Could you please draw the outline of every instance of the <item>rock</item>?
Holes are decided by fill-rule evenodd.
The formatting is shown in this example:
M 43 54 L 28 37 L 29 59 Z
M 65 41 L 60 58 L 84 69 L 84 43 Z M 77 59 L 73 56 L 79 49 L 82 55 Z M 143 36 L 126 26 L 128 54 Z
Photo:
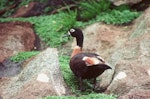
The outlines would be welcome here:
M 19 52 L 22 51 L 29 51 L 33 49 L 34 48 L 34 44 L 36 37 L 35 39 L 35 34 L 33 28 L 33 27 L 30 23 L 26 22 L 7 22 L 3 23 L 0 23 L 0 42 L 1 40 L 0 47 L 0 53 L 1 57 L 0 58 L 0 62 L 1 62 L 6 58 L 10 56 L 14 55 Z
M 150 99 L 150 91 L 144 90 L 133 90 L 131 91 L 125 95 L 118 98 L 119 99 Z
M 20 73 L 22 69 L 22 62 L 13 62 L 9 59 L 5 59 L 1 64 L 0 62 L 0 78 L 3 77 L 12 77 Z
M 40 53 L 36 56 L 32 58 L 32 61 L 30 58 L 30 61 L 26 63 L 26 65 L 23 70 L 17 77 L 13 78 L 13 80 L 3 88 L 1 96 L 5 99 L 34 99 L 41 98 L 45 96 L 52 95 L 66 95 L 67 93 L 66 85 L 65 84 L 62 75 L 60 71 L 58 56 L 58 53 L 56 49 L 47 48 L 47 49 Z
M 110 0 L 113 4 L 118 6 L 123 4 L 127 4 L 131 5 L 136 4 L 142 1 L 143 0 Z
M 150 99 L 149 95 L 145 96 L 147 92 L 150 92 L 150 66 L 149 68 L 150 60 L 149 62 L 150 56 L 150 34 L 149 36 L 150 30 L 150 8 L 146 10 L 142 16 L 137 19 L 134 23 L 133 29 L 128 36 L 128 37 L 127 41 L 120 46 L 111 56 L 110 58 L 111 62 L 109 63 L 114 64 L 115 68 L 115 72 L 111 83 L 108 88 L 107 87 L 106 93 L 113 93 L 123 97 L 122 95 L 128 95 L 134 97 L 139 97 L 138 94 L 136 94 L 142 91 L 143 95 L 141 94 L 142 97 L 149 97 Z M 123 99 L 131 99 L 129 98 L 120 98 Z M 138 98 L 141 99 L 147 99 L 149 98 Z M 133 93 L 133 91 L 137 91 L 137 93 Z
M 140 2 L 130 6 L 132 10 L 133 9 L 136 9 L 136 11 L 143 11 L 147 9 L 148 7 L 149 9 L 150 0 L 143 0 Z
M 112 70 L 108 70 L 102 74 L 99 78 L 100 78 L 100 82 L 97 84 L 99 88 L 104 89 L 106 89 L 105 93 L 110 94 L 115 94 L 121 96 L 119 97 L 123 97 L 123 95 L 130 95 L 133 97 L 138 97 L 137 94 L 142 91 L 143 95 L 139 94 L 143 97 L 149 97 L 150 85 L 150 66 L 149 68 L 150 60 L 149 62 L 150 56 L 150 34 L 149 36 L 150 30 L 150 8 L 148 8 L 144 13 L 129 26 L 118 26 L 106 25 L 101 23 L 97 23 L 89 26 L 84 29 L 83 31 L 85 36 L 83 48 L 84 52 L 95 52 L 101 55 L 108 63 L 113 68 Z M 75 44 L 75 39 L 72 45 L 73 47 Z M 129 98 L 122 98 L 125 99 L 131 99 Z M 133 93 L 135 91 L 138 93 Z M 144 99 L 146 98 L 141 98 Z
M 103 57 L 106 61 L 112 68 L 111 70 L 108 70 L 103 73 L 99 78 L 101 79 L 101 81 L 98 85 L 100 86 L 100 89 L 106 89 L 109 85 L 112 79 L 113 73 L 114 73 L 114 69 L 113 64 L 110 64 L 108 59 L 109 59 L 109 55 L 115 51 L 115 46 L 116 48 L 120 46 L 123 41 L 124 43 L 125 39 L 122 37 L 125 37 L 127 32 L 129 31 L 125 29 L 121 29 L 117 27 L 111 25 L 107 25 L 100 23 L 99 25 L 98 23 L 91 26 L 94 28 L 88 27 L 88 28 L 84 30 L 85 34 L 85 39 L 86 44 L 84 45 L 84 49 L 85 49 L 90 52 L 94 52 L 97 53 Z M 88 35 L 90 35 L 90 37 L 86 37 Z M 93 38 L 95 39 L 92 39 Z
M 11 17 L 15 18 L 18 17 L 24 17 L 37 16 L 42 14 L 42 4 L 38 2 L 32 2 L 27 5 L 20 7 Z
M 106 89 L 109 85 L 111 82 L 114 72 L 114 66 L 115 64 L 110 63 L 110 59 L 109 61 L 110 56 L 116 49 L 120 47 L 122 43 L 126 41 L 126 37 L 128 34 L 131 28 L 132 27 L 126 27 L 128 26 L 122 27 L 124 26 L 118 26 L 108 25 L 101 23 L 97 23 L 86 27 L 83 31 L 84 35 L 84 39 L 83 50 L 85 52 L 91 52 L 98 53 L 101 57 L 105 59 L 108 64 L 110 64 L 110 65 L 113 69 L 105 71 L 99 78 L 101 79 L 101 82 L 97 84 L 102 89 Z M 74 41 L 72 45 L 72 47 L 74 47 L 76 43 L 74 39 Z

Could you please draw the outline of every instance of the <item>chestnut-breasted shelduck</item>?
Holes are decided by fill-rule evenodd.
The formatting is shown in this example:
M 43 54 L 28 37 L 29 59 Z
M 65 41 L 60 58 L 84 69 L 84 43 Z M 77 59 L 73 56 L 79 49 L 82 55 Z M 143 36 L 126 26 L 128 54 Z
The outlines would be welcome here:
M 73 28 L 69 30 L 67 34 L 69 36 L 71 36 L 76 38 L 76 42 L 77 44 L 73 50 L 71 57 L 70 62 L 69 64 L 71 69 L 74 74 L 79 80 L 79 88 L 82 92 L 84 89 L 82 85 L 83 81 L 83 79 L 93 79 L 93 90 L 95 90 L 96 80 L 97 77 L 102 74 L 105 70 L 110 69 L 112 68 L 106 64 L 104 60 L 104 59 L 101 58 L 98 54 L 92 53 L 87 53 L 82 51 L 83 44 L 83 40 L 84 38 L 83 34 L 81 30 L 77 28 Z

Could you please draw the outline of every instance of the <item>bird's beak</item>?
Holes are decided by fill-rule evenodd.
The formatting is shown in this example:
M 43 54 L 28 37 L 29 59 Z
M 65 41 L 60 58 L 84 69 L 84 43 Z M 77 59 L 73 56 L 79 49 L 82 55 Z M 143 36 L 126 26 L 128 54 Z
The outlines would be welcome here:
M 70 36 L 67 32 L 67 34 L 65 34 L 64 33 L 63 38 L 67 37 L 71 37 Z
M 68 37 L 69 40 L 70 38 L 70 32 L 68 31 L 69 32 L 65 34 L 64 33 L 63 38 Z

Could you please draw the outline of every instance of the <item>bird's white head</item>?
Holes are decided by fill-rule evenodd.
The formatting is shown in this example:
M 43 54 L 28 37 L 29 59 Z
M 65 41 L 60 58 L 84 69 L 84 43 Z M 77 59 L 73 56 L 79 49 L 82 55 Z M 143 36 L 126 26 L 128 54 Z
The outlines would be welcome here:
M 82 32 L 80 29 L 76 28 L 72 28 L 68 31 L 68 35 L 72 36 L 73 37 L 78 37 L 84 34 Z

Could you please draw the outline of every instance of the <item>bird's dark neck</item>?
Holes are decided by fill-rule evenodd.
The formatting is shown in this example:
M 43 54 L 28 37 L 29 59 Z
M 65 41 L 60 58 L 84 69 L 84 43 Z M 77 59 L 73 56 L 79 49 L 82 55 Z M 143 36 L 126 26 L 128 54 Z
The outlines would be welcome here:
M 80 36 L 76 37 L 77 46 L 78 46 L 82 48 L 83 46 L 83 38 L 84 40 L 83 34 L 80 34 Z

